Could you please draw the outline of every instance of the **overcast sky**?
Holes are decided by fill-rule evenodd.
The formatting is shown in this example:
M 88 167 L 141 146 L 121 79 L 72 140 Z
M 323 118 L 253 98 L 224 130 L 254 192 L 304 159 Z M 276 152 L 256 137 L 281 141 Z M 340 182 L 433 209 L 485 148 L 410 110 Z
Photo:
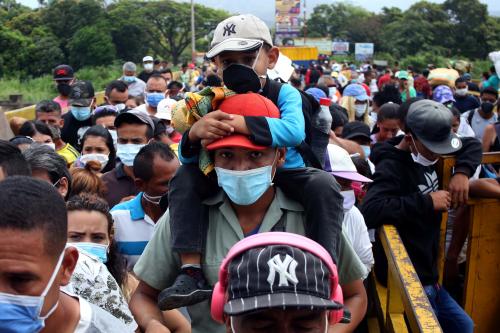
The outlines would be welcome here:
M 274 23 L 274 1 L 270 0 L 195 0 L 196 3 L 203 4 L 210 7 L 224 9 L 232 13 L 252 13 L 270 23 Z M 404 10 L 419 1 L 411 0 L 352 0 L 346 1 L 363 7 L 371 11 L 378 12 L 383 7 L 398 7 Z M 493 15 L 500 16 L 500 0 L 479 0 L 483 3 L 487 4 L 489 12 Z M 333 3 L 333 0 L 306 0 L 308 13 L 318 4 L 325 3 Z M 19 0 L 17 1 L 34 8 L 38 5 L 36 0 Z M 445 0 L 430 0 L 430 2 L 442 3 Z M 188 0 L 177 0 L 180 1 L 190 1 Z

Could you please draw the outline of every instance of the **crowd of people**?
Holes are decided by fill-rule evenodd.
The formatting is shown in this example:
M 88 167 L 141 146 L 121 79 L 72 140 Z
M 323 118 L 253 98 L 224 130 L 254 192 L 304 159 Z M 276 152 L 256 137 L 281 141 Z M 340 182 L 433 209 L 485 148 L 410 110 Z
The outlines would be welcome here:
M 477 86 L 466 71 L 452 81 L 431 81 L 432 65 L 425 69 L 374 66 L 368 61 L 358 65 L 322 59 L 306 68 L 296 67 L 290 77 L 273 80 L 266 74 L 278 64 L 280 54 L 265 23 L 253 15 L 235 15 L 217 25 L 204 65 L 183 64 L 178 72 L 169 68 L 169 63 L 144 56 L 141 73 L 134 62 L 123 63 L 123 75 L 105 86 L 104 103 L 97 105 L 93 83 L 78 79 L 70 65 L 58 65 L 53 72 L 58 97 L 37 103 L 33 121 L 16 117 L 9 122 L 15 137 L 0 143 L 0 290 L 0 332 L 367 332 L 367 275 L 374 274 L 381 283 L 386 283 L 387 267 L 375 232 L 382 224 L 393 224 L 397 229 L 444 332 L 473 332 L 474 323 L 438 280 L 438 252 L 442 212 L 450 211 L 450 238 L 446 259 L 446 289 L 460 285 L 456 267 L 461 264 L 467 225 L 461 222 L 466 217 L 468 195 L 500 198 L 499 170 L 497 165 L 481 165 L 482 152 L 500 151 L 500 123 L 498 119 L 498 76 L 493 65 L 487 78 Z M 456 165 L 447 190 L 439 189 L 435 165 L 441 155 L 456 155 Z

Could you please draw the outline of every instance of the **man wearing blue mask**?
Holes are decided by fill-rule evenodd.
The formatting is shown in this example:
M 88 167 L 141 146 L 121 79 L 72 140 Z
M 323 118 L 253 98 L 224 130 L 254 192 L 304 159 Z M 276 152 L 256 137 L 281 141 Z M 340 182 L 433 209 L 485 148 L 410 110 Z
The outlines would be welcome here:
M 68 285 L 79 256 L 77 249 L 72 247 L 66 247 L 67 227 L 67 215 L 64 202 L 58 192 L 47 182 L 23 176 L 13 176 L 0 183 L 0 332 L 7 333 L 28 332 L 32 333 L 95 332 L 131 332 L 120 321 L 107 312 L 89 303 L 83 299 L 60 290 L 60 286 Z
M 80 139 L 88 128 L 92 125 L 92 118 L 91 120 L 92 111 L 95 105 L 95 98 L 94 87 L 90 81 L 77 81 L 71 85 L 71 89 L 69 97 L 70 112 L 66 113 L 63 117 L 64 124 L 61 130 L 61 139 L 72 146 L 77 147 Z
M 128 92 L 129 96 L 135 97 L 140 96 L 143 94 L 146 84 L 143 80 L 139 79 L 136 75 L 137 67 L 133 62 L 125 62 L 122 68 L 123 74 L 119 79 L 127 84 L 128 88 Z
M 146 87 L 144 94 L 145 102 L 145 108 L 149 115 L 154 116 L 156 115 L 159 102 L 166 98 L 167 87 L 167 83 L 164 77 L 159 74 L 154 73 L 150 76 L 147 82 Z
M 117 243 L 118 250 L 126 259 L 127 268 L 131 271 L 154 232 L 158 221 L 165 212 L 168 206 L 168 201 L 163 204 L 162 198 L 167 201 L 168 187 L 169 182 L 179 167 L 180 163 L 174 152 L 166 145 L 160 142 L 152 142 L 141 149 L 134 160 L 133 168 L 136 186 L 141 192 L 132 199 L 121 203 L 112 208 L 111 213 L 113 217 L 115 234 L 114 238 Z
M 150 142 L 154 135 L 154 124 L 150 116 L 144 111 L 135 109 L 120 113 L 116 118 L 114 124 L 117 131 L 117 156 L 120 161 L 114 169 L 104 174 L 101 178 L 108 190 L 105 194 L 105 198 L 111 208 L 112 207 L 124 200 L 129 200 L 139 192 L 134 181 L 133 163 L 136 156 L 140 149 Z
M 213 285 L 218 279 L 219 266 L 230 248 L 237 242 L 245 237 L 259 233 L 273 231 L 284 231 L 304 235 L 306 231 L 306 221 L 304 209 L 298 202 L 292 200 L 280 189 L 274 186 L 273 182 L 277 169 L 285 164 L 286 148 L 258 145 L 252 142 L 247 135 L 235 133 L 210 143 L 207 147 L 214 164 L 220 189 L 201 204 L 206 215 L 203 236 L 202 270 L 183 268 L 187 274 L 205 275 L 208 285 Z M 171 285 L 176 278 L 181 268 L 178 254 L 171 249 L 172 237 L 178 237 L 170 231 L 171 216 L 168 211 L 158 222 L 155 232 L 135 266 L 134 271 L 141 281 L 130 303 L 131 309 L 141 329 L 147 331 L 161 331 L 165 323 L 157 306 L 157 301 L 160 291 Z M 364 267 L 343 234 L 340 234 L 339 241 L 338 267 L 345 303 L 352 315 L 352 327 L 356 326 L 363 316 L 366 308 L 366 296 L 361 279 L 364 274 Z M 279 119 L 280 113 L 277 107 L 269 100 L 260 95 L 252 93 L 236 95 L 225 100 L 220 106 L 227 114 L 246 116 L 264 116 Z M 211 320 L 208 300 L 187 307 L 192 320 L 193 332 L 226 332 L 226 327 Z M 184 289 L 196 289 L 200 286 L 193 286 L 200 276 L 185 282 Z M 210 294 L 211 289 L 201 291 Z M 185 202 L 188 206 L 193 203 Z

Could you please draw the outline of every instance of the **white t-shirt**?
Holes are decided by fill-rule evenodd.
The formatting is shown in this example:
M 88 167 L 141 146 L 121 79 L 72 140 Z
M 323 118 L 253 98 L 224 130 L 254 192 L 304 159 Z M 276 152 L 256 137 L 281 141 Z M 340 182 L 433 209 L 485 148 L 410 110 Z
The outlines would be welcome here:
M 374 262 L 372 247 L 363 215 L 355 205 L 349 210 L 344 212 L 343 229 L 351 243 L 354 250 L 366 268 L 366 274 L 364 277 L 365 279 L 371 270 Z

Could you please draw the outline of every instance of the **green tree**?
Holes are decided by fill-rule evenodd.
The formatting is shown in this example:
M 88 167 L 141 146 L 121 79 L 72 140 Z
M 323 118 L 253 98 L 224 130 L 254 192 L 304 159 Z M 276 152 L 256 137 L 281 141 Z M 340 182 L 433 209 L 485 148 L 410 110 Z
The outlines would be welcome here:
M 71 40 L 68 44 L 69 56 L 70 63 L 77 69 L 86 66 L 91 66 L 106 65 L 112 63 L 116 56 L 116 51 L 109 32 L 103 25 L 96 25 L 92 26 L 84 27 L 77 31 Z
M 190 7 L 184 3 L 179 3 L 168 0 L 141 3 L 142 9 L 140 14 L 148 24 L 144 25 L 148 32 L 152 41 L 150 47 L 157 54 L 170 56 L 174 64 L 178 63 L 182 52 L 191 44 Z M 224 11 L 212 9 L 201 5 L 195 5 L 195 19 L 196 25 L 195 34 L 195 38 L 199 39 L 204 37 L 214 30 L 217 24 L 229 15 Z

